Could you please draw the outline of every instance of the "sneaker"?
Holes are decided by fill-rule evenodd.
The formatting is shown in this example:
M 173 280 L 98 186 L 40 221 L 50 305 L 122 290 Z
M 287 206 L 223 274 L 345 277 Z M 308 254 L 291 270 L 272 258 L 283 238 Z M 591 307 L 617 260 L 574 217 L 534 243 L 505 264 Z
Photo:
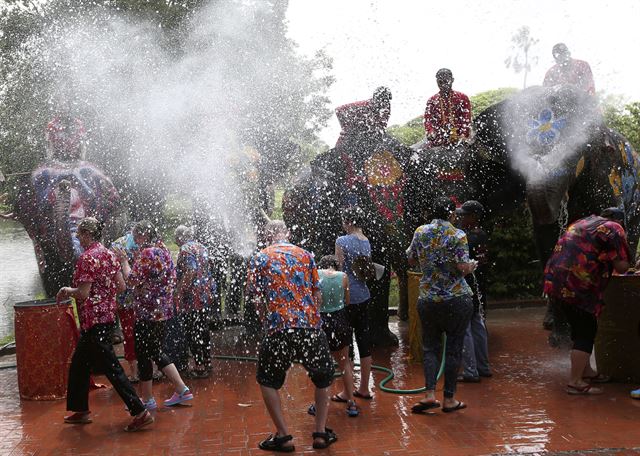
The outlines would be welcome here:
M 140 415 L 135 417 L 124 429 L 127 432 L 134 432 L 139 430 L 148 425 L 153 424 L 154 420 L 153 416 L 152 416 L 147 409 Z
M 347 404 L 346 412 L 349 417 L 357 417 L 359 414 L 359 409 L 356 404 L 354 400 L 349 400 Z
M 635 390 L 634 390 L 630 392 L 630 394 L 631 398 L 636 399 L 640 399 L 640 388 Z
M 145 408 L 145 409 L 150 411 L 155 410 L 158 408 L 155 398 L 151 397 L 148 401 L 144 402 L 145 401 L 142 401 Z
M 64 422 L 70 424 L 88 424 L 92 422 L 89 411 L 85 412 L 75 412 L 70 415 L 64 417 Z
M 164 401 L 164 405 L 168 407 L 184 403 L 184 402 L 189 401 L 193 399 L 193 395 L 190 391 L 188 387 L 185 387 L 184 391 L 179 394 L 176 392 L 173 393 L 172 397 Z

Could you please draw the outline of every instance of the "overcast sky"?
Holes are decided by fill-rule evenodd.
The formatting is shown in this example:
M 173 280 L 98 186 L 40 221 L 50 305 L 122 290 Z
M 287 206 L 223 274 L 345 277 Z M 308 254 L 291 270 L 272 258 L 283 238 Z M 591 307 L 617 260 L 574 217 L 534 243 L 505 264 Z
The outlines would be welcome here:
M 623 95 L 629 101 L 640 101 L 640 0 L 492 0 L 488 1 L 468 0 L 435 1 L 431 0 L 290 0 L 288 15 L 290 37 L 297 42 L 301 53 L 310 54 L 322 47 L 333 57 L 336 81 L 329 93 L 333 106 L 370 97 L 376 86 L 388 85 L 393 92 L 391 124 L 403 123 L 422 113 L 428 97 L 436 92 L 435 73 L 441 67 L 451 68 L 455 77 L 454 88 L 469 95 L 499 87 L 522 87 L 522 76 L 505 67 L 504 61 L 511 52 L 511 36 L 523 25 L 529 26 L 533 37 L 540 40 L 531 53 L 540 59 L 528 77 L 529 85 L 541 83 L 545 72 L 553 63 L 551 48 L 557 42 L 565 42 L 575 58 L 588 61 L 592 67 L 597 91 Z M 335 115 L 320 137 L 330 145 L 335 143 L 339 129 Z

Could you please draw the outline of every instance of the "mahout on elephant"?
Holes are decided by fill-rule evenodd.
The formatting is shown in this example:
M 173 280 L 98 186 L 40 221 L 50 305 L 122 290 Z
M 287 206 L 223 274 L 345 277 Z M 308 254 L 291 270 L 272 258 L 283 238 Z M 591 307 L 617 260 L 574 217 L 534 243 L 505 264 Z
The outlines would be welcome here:
M 46 126 L 47 152 L 45 161 L 19 181 L 14 197 L 11 217 L 22 224 L 33 242 L 40 273 L 47 296 L 53 296 L 63 286 L 70 283 L 75 260 L 83 252 L 75 234 L 79 221 L 85 217 L 94 217 L 105 224 L 105 235 L 115 238 L 123 217 L 119 193 L 108 176 L 97 166 L 84 160 L 85 156 L 84 144 L 85 130 L 82 122 L 67 111 L 62 111 Z
M 461 203 L 469 199 L 480 200 L 489 214 L 508 213 L 526 201 L 531 214 L 542 270 L 559 236 L 569 223 L 612 206 L 624 209 L 626 232 L 633 250 L 640 235 L 640 159 L 624 136 L 606 127 L 595 99 L 585 92 L 570 86 L 549 87 L 530 87 L 486 109 L 474 120 L 474 134 L 469 142 L 441 148 L 425 148 L 418 145 L 413 150 L 400 145 L 383 131 L 373 129 L 365 122 L 351 134 L 343 134 L 335 148 L 316 158 L 287 191 L 283 200 L 284 215 L 297 243 L 317 253 L 331 252 L 340 228 L 339 208 L 356 203 L 364 208 L 370 219 L 365 231 L 374 249 L 373 260 L 391 267 L 398 273 L 402 306 L 406 301 L 404 253 L 412 232 L 424 219 L 436 197 L 446 195 Z M 375 311 L 371 312 L 371 325 L 377 338 L 388 321 L 386 309 L 388 286 L 382 283 L 373 287 L 376 293 Z

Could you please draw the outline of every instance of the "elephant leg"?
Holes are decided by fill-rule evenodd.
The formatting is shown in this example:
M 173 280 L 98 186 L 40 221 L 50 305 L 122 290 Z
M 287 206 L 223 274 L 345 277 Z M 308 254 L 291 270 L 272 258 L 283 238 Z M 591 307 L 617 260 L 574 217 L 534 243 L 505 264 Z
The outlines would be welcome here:
M 371 300 L 369 308 L 369 317 L 371 341 L 372 345 L 380 347 L 397 346 L 399 343 L 397 336 L 390 331 L 388 326 L 389 316 L 388 306 L 389 304 L 390 274 L 385 273 L 381 280 L 375 280 L 370 288 L 371 294 Z

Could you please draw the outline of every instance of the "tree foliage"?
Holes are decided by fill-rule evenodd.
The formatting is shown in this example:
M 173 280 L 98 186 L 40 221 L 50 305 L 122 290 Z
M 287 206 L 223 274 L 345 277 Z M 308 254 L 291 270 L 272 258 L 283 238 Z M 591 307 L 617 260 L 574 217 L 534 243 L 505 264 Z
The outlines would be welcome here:
M 538 63 L 538 56 L 531 55 L 533 47 L 540 41 L 532 36 L 528 26 L 521 26 L 512 37 L 512 54 L 505 59 L 504 63 L 507 68 L 511 68 L 517 73 L 523 72 L 523 88 L 527 88 L 527 77 L 533 66 Z
M 640 102 L 633 102 L 625 104 L 608 101 L 603 104 L 603 109 L 605 121 L 609 127 L 618 131 L 626 137 L 636 151 L 640 151 Z

